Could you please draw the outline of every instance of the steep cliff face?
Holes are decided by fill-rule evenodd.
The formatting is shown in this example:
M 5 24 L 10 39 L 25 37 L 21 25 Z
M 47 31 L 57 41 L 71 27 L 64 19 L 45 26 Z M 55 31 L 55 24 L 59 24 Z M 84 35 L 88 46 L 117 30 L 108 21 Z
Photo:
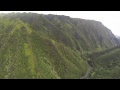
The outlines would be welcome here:
M 11 14 L 0 15 L 0 69 L 0 78 L 80 78 L 85 75 L 85 74 L 89 67 L 85 60 L 80 55 L 84 53 L 82 52 L 90 52 L 102 50 L 119 45 L 119 42 L 109 29 L 102 25 L 102 23 L 96 21 L 79 19 L 71 18 L 67 16 L 51 15 L 41 15 L 33 13 L 9 13 Z
M 118 35 L 114 36 L 119 40 L 120 43 L 120 36 L 116 36 Z
M 68 16 L 50 15 L 42 15 L 31 13 L 26 13 L 22 14 L 15 14 L 7 15 L 11 18 L 19 18 L 24 22 L 29 24 L 32 29 L 37 31 L 37 33 L 39 33 L 45 37 L 50 37 L 48 38 L 54 39 L 54 40 L 64 44 L 65 45 L 70 48 L 74 50 L 83 51 L 87 51 L 102 50 L 106 48 L 108 48 L 116 46 L 120 44 L 119 42 L 111 31 L 100 22 L 91 20 L 87 20 L 81 19 L 71 18 Z
M 70 37 L 74 39 L 73 41 L 77 41 L 80 46 L 78 47 L 81 48 L 84 50 L 88 50 L 86 51 L 90 50 L 103 49 L 116 46 L 120 44 L 119 42 L 111 31 L 102 24 L 101 22 L 90 20 L 77 19 L 66 17 L 63 16 L 63 19 L 62 16 L 53 16 L 51 14 L 51 18 L 50 16 L 46 16 L 52 23 L 62 31 L 67 34 L 71 36 Z M 59 22 L 60 23 L 56 23 L 55 20 Z

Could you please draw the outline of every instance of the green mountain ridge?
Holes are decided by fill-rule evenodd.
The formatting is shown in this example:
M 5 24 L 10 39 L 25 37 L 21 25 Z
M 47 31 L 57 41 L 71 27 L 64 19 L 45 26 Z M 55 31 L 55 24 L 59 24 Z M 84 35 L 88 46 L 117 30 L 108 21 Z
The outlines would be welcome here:
M 54 78 L 62 79 L 66 78 L 67 79 L 73 78 L 75 79 L 79 79 L 84 76 L 89 68 L 88 64 L 86 62 L 88 61 L 92 63 L 95 61 L 97 65 L 96 58 L 92 62 L 91 58 L 93 53 L 96 52 L 102 52 L 103 50 L 107 50 L 110 48 L 120 45 L 120 43 L 113 33 L 100 22 L 89 20 L 71 18 L 67 16 L 51 15 L 45 15 L 33 13 L 11 13 L 9 14 L 1 14 L 0 17 L 0 71 L 0 78 L 34 78 L 49 79 L 51 78 L 56 79 Z M 118 51 L 116 49 L 112 51 L 118 53 L 119 52 L 119 48 Z M 93 69 L 94 70 L 90 72 L 98 72 Z M 109 55 L 105 55 L 108 56 L 109 58 Z M 101 60 L 104 59 L 103 57 Z M 85 55 L 88 54 L 88 56 Z M 93 76 L 90 77 L 93 78 Z M 93 67 L 94 69 L 94 64 Z
M 95 52 L 90 55 L 88 53 L 88 57 L 90 58 L 89 62 L 90 66 L 92 66 L 93 69 L 89 77 L 89 78 L 96 79 L 116 79 L 120 78 L 120 71 L 119 73 L 120 67 L 120 59 L 119 61 L 120 55 L 120 46 L 116 46 L 118 47 L 111 48 L 104 51 L 99 52 Z

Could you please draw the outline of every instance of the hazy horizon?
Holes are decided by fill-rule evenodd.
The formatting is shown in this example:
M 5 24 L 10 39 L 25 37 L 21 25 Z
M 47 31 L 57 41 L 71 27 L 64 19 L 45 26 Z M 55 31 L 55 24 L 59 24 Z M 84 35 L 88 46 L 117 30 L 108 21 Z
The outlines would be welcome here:
M 26 13 L 31 12 L 42 14 L 50 14 L 61 15 L 70 16 L 72 18 L 77 18 L 86 19 L 99 21 L 101 22 L 108 28 L 116 35 L 120 36 L 120 24 L 119 26 L 120 22 L 120 11 L 0 11 L 0 13 L 9 13 L 14 12 L 16 13 L 21 12 L 19 13 L 28 12 Z

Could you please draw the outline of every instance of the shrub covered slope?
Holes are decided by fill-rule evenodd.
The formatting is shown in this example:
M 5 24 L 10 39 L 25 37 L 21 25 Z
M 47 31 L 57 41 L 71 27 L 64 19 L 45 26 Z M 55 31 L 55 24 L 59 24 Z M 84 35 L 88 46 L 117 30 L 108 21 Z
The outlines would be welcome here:
M 99 52 L 106 49 L 117 46 L 120 44 L 117 38 L 113 35 L 111 31 L 107 28 L 100 22 L 96 21 L 71 18 L 67 16 L 50 15 L 46 15 L 31 13 L 12 13 L 8 14 L 1 14 L 0 17 L 0 78 L 69 78 L 79 78 L 83 77 L 86 73 L 89 67 L 85 60 L 89 60 L 87 55 L 86 59 L 82 57 L 85 54 L 89 52 L 91 53 L 94 52 Z M 119 57 L 117 52 L 119 52 L 119 49 L 116 49 L 111 52 L 107 54 L 103 57 L 98 56 L 97 59 L 95 58 L 92 63 L 95 62 L 94 68 L 97 63 L 102 63 L 106 64 L 109 60 L 106 62 L 104 59 L 111 56 L 111 54 L 117 54 L 117 60 L 115 57 L 117 63 Z M 114 67 L 112 68 L 114 72 L 112 73 L 117 73 L 115 68 L 118 68 L 119 66 L 118 67 Z M 91 76 L 92 77 L 96 77 L 97 73 Z M 95 72 L 99 72 L 99 70 L 95 70 Z M 93 56 L 90 53 L 91 57 L 90 58 Z M 102 65 L 101 67 L 100 65 L 100 71 L 101 69 Z M 103 67 L 106 68 L 107 70 L 107 67 Z M 111 53 L 114 52 L 116 53 Z

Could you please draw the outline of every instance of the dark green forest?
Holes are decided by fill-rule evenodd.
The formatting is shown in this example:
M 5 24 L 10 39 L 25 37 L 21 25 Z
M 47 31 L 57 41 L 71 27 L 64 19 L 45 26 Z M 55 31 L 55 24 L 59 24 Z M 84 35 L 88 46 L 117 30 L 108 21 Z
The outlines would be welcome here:
M 77 18 L 72 18 L 68 16 L 60 15 L 54 15 L 50 14 L 48 15 L 33 13 L 11 13 L 7 14 L 0 14 L 0 78 L 3 79 L 107 79 L 105 78 L 111 79 L 115 79 L 120 78 L 120 40 L 106 27 L 100 22 L 98 21 L 81 19 Z

